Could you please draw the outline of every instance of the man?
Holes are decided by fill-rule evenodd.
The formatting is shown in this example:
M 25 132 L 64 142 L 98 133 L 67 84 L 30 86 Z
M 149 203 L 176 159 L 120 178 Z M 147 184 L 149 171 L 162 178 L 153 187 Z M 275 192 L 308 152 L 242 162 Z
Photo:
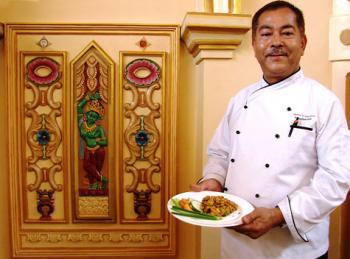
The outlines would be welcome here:
M 317 82 L 304 76 L 299 64 L 307 43 L 303 14 L 298 8 L 285 1 L 274 1 L 261 8 L 254 16 L 252 22 L 252 43 L 255 54 L 263 72 L 263 79 L 259 82 L 248 86 L 231 99 L 226 113 L 208 147 L 208 162 L 204 170 L 204 176 L 200 183 L 191 186 L 192 190 L 197 191 L 207 190 L 222 191 L 242 197 L 254 205 L 256 210 L 242 218 L 243 225 L 222 230 L 222 257 L 243 259 L 266 258 L 301 258 L 306 259 L 327 258 L 329 219 L 330 213 L 345 200 L 350 185 L 350 136 L 342 106 L 336 96 Z

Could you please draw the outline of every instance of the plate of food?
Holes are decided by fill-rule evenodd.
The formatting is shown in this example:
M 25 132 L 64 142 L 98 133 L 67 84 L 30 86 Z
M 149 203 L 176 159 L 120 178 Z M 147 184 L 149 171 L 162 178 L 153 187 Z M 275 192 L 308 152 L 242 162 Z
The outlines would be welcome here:
M 247 201 L 237 196 L 220 192 L 206 191 L 200 192 L 187 192 L 176 195 L 169 200 L 167 204 L 168 211 L 176 218 L 184 222 L 195 225 L 207 227 L 227 227 L 236 226 L 242 224 L 241 218 L 254 210 L 254 207 Z

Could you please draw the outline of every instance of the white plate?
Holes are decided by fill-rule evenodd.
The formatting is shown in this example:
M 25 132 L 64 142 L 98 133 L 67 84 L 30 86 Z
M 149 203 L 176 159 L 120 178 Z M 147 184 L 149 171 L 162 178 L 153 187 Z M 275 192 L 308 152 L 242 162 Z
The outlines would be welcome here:
M 176 218 L 184 222 L 195 225 L 207 227 L 225 227 L 236 226 L 242 224 L 241 218 L 254 210 L 254 207 L 247 201 L 237 196 L 220 192 L 206 191 L 200 192 L 187 192 L 176 195 L 169 200 L 167 206 L 169 212 Z M 177 215 L 172 213 L 172 204 L 171 199 L 176 198 L 174 199 L 190 198 L 194 200 L 201 201 L 204 197 L 209 195 L 210 196 L 222 196 L 234 202 L 240 207 L 235 211 L 229 215 L 219 220 L 211 220 L 201 219 L 184 216 Z

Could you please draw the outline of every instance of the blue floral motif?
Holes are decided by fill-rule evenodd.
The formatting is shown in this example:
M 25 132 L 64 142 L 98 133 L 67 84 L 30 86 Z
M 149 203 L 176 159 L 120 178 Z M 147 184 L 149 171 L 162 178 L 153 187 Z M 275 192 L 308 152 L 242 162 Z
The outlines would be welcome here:
M 146 131 L 140 130 L 142 131 L 137 132 L 137 134 L 135 136 L 135 140 L 137 144 L 137 145 L 142 146 L 148 145 L 147 144 L 149 140 L 149 139 L 148 135 Z
M 38 131 L 36 135 L 37 141 L 38 141 L 40 145 L 47 145 L 50 140 L 51 137 L 49 131 L 45 129 L 42 129 Z

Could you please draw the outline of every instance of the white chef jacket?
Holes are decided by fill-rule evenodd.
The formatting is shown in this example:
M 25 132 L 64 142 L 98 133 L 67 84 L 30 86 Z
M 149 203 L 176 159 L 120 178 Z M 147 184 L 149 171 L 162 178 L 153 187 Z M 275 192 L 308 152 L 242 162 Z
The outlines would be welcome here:
M 276 227 L 258 239 L 253 239 L 229 229 L 223 229 L 222 238 L 222 258 L 252 259 L 257 258 L 294 258 L 313 259 L 325 253 L 328 248 L 329 214 L 345 200 L 350 185 L 350 137 L 342 105 L 333 93 L 319 83 L 304 76 L 303 71 L 299 70 L 289 77 L 277 83 L 270 85 L 264 80 L 249 86 L 241 91 L 231 99 L 227 111 L 217 129 L 208 147 L 208 162 L 204 170 L 204 179 L 215 178 L 225 187 L 225 192 L 239 196 L 249 201 L 253 206 L 271 208 L 279 206 L 286 222 L 286 227 Z

